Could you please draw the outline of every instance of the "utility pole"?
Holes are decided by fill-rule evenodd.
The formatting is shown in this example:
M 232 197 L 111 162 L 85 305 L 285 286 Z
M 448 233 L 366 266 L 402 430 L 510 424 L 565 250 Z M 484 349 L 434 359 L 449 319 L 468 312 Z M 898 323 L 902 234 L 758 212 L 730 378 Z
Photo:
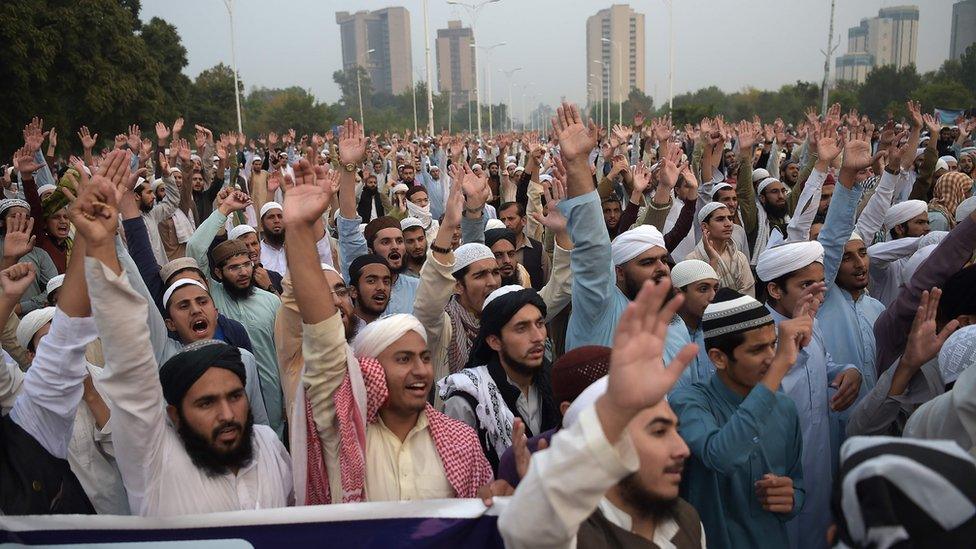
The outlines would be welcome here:
M 827 48 L 820 51 L 825 54 L 824 71 L 824 76 L 822 86 L 821 114 L 825 116 L 827 111 L 829 88 L 829 83 L 830 61 L 832 55 L 837 46 L 833 45 L 834 20 L 835 8 L 835 4 L 836 0 L 831 0 L 829 28 Z
M 225 6 L 229 15 L 231 45 L 232 61 L 234 76 L 234 86 L 237 122 L 238 133 L 242 133 L 242 120 L 240 102 L 240 95 L 238 79 L 238 71 L 236 63 L 236 55 L 235 38 L 233 18 L 233 0 L 224 0 Z
M 508 81 L 508 104 L 507 113 L 509 117 L 510 124 L 509 125 L 509 131 L 513 131 L 514 116 L 513 111 L 514 110 L 512 100 L 512 78 L 516 72 L 522 70 L 521 66 L 510 70 L 499 69 L 506 77 Z
M 499 2 L 501 0 L 484 0 L 476 4 L 471 4 L 454 0 L 446 0 L 448 5 L 460 6 L 466 9 L 471 20 L 472 36 L 472 48 L 476 48 L 477 43 L 476 26 L 479 13 L 486 4 Z M 475 73 L 475 97 L 477 104 L 477 119 L 478 137 L 480 138 L 482 132 L 480 102 L 480 88 L 477 67 Z M 477 50 L 474 50 L 475 55 Z
M 425 60 L 426 68 L 428 120 L 428 132 L 431 138 L 434 134 L 434 114 L 432 92 L 432 80 L 430 50 L 430 41 L 428 9 L 428 0 L 423 0 L 424 25 L 425 45 Z

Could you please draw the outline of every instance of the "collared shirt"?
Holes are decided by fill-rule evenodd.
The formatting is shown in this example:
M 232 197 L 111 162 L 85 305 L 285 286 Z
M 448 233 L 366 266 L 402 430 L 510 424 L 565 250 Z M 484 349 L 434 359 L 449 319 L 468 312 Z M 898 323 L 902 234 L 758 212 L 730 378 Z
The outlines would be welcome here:
M 675 549 L 675 545 L 670 540 L 678 533 L 679 527 L 678 523 L 672 517 L 668 516 L 655 525 L 654 533 L 652 542 L 658 549 Z M 631 516 L 624 511 L 615 506 L 611 501 L 604 497 L 598 505 L 598 508 L 607 520 L 622 529 L 628 531 L 632 531 L 633 525 L 633 520 Z
M 283 276 L 287 275 L 287 262 L 286 258 L 285 247 L 277 248 L 271 245 L 266 240 L 261 240 L 260 245 L 260 262 L 267 270 L 279 273 Z M 319 263 L 333 266 L 333 259 L 330 239 L 327 234 L 316 243 L 316 247 L 319 257 Z
M 707 349 L 704 340 L 703 331 L 700 326 L 693 331 L 688 328 L 684 321 L 678 314 L 669 325 L 665 344 L 664 357 L 665 363 L 670 363 L 685 345 L 692 343 L 698 344 L 698 351 L 694 359 L 683 372 L 678 381 L 672 389 L 671 393 L 680 388 L 699 382 L 705 382 L 715 373 L 715 367 L 708 355 Z
M 416 424 L 402 441 L 380 420 L 366 427 L 366 488 L 368 501 L 400 501 L 452 498 L 457 497 L 448 480 L 439 454 L 429 431 L 426 411 L 421 411 Z
M 126 274 L 116 275 L 97 260 L 86 257 L 86 274 L 91 293 L 94 316 L 105 351 L 106 373 L 102 380 L 102 391 L 111 410 L 113 442 L 121 475 L 127 491 L 132 513 L 143 516 L 165 516 L 288 506 L 293 498 L 290 457 L 284 447 L 270 428 L 259 425 L 253 426 L 254 459 L 236 473 L 211 476 L 194 464 L 174 428 L 168 424 L 157 365 L 144 324 L 149 304 L 130 285 Z

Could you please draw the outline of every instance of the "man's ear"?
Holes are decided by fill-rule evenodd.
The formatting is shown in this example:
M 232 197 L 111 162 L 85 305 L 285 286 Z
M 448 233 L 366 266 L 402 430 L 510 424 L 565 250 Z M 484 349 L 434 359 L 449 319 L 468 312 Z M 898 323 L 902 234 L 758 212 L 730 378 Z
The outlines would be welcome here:
M 166 411 L 169 418 L 174 427 L 179 428 L 180 422 L 178 411 L 175 406 L 171 405 L 166 405 Z
M 615 266 L 614 271 L 615 269 L 616 284 L 619 288 L 626 280 L 625 275 L 623 268 L 619 266 Z
M 222 281 L 222 274 L 221 269 L 215 266 L 213 267 L 212 268 L 212 273 L 213 277 L 217 282 Z
M 712 348 L 708 350 L 708 355 L 713 364 L 715 365 L 717 370 L 723 370 L 727 369 L 728 365 L 728 358 L 726 354 L 722 351 L 717 348 Z
M 771 282 L 767 282 L 767 295 L 771 298 L 777 301 L 781 299 L 783 295 L 782 289 L 775 283 Z
M 502 342 L 500 338 L 496 335 L 488 335 L 485 340 L 488 344 L 491 349 L 497 352 L 500 352 L 502 348 Z
M 165 318 L 164 321 L 166 327 L 169 332 L 176 332 L 175 325 L 175 323 L 169 318 Z

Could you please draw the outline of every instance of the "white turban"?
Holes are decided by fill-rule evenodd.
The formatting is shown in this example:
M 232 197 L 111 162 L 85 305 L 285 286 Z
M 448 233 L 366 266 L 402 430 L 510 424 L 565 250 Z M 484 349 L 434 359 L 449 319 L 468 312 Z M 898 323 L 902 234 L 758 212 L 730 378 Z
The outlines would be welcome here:
M 455 263 L 452 269 L 452 273 L 456 273 L 475 262 L 480 260 L 489 259 L 495 260 L 494 253 L 486 245 L 479 243 L 468 243 L 460 246 L 454 251 Z
M 16 331 L 16 338 L 19 345 L 25 349 L 27 348 L 36 333 L 44 326 L 54 319 L 56 307 L 44 307 L 46 308 L 37 309 L 27 314 L 21 319 Z
M 707 279 L 714 279 L 718 281 L 719 277 L 713 268 L 706 262 L 696 259 L 687 259 L 676 264 L 671 270 L 671 274 L 672 286 L 676 288 L 682 288 L 692 283 Z
M 607 392 L 608 382 L 608 376 L 603 376 L 595 381 L 580 393 L 567 410 L 563 418 L 563 426 L 567 429 L 577 422 L 580 415 L 585 409 L 595 404 L 599 397 Z
M 48 192 L 53 192 L 58 188 L 52 184 L 45 184 L 37 188 L 38 195 L 41 196 Z
M 619 266 L 635 258 L 641 254 L 654 247 L 666 248 L 664 238 L 660 231 L 652 225 L 641 225 L 641 226 L 628 230 L 614 238 L 611 244 L 612 261 L 615 266 Z
M 401 192 L 406 193 L 409 189 L 407 185 L 403 183 L 398 183 L 392 187 L 391 191 L 393 194 Z
M 928 204 L 921 200 L 909 200 L 893 205 L 888 211 L 884 220 L 884 226 L 887 231 L 896 226 L 906 222 L 928 211 Z
M 763 168 L 755 168 L 752 173 L 752 177 L 753 181 L 761 181 L 765 179 L 770 177 L 770 172 Z
M 758 257 L 756 268 L 757 275 L 761 281 L 768 282 L 789 273 L 796 271 L 816 262 L 822 263 L 824 259 L 824 247 L 817 241 L 805 241 L 785 244 L 764 250 Z
M 45 289 L 45 293 L 48 297 L 53 292 L 61 287 L 63 284 L 65 276 L 64 274 L 59 274 L 49 280 Z
M 376 357 L 408 332 L 413 331 L 417 333 L 427 342 L 426 330 L 417 318 L 409 314 L 394 314 L 377 320 L 368 324 L 361 330 L 352 343 L 353 351 L 356 357 Z
M 757 194 L 761 194 L 769 185 L 773 183 L 780 182 L 777 178 L 767 177 L 760 181 L 758 185 L 756 190 Z
M 153 191 L 155 191 L 164 186 L 165 182 L 162 178 L 158 178 L 153 181 L 153 182 L 151 187 Z
M 714 199 L 715 194 L 720 191 L 726 189 L 733 189 L 732 185 L 724 182 L 716 183 L 712 188 L 711 193 L 711 197 Z
M 969 197 L 962 201 L 956 208 L 955 218 L 957 223 L 961 222 L 976 210 L 976 197 Z
M 259 217 L 262 218 L 271 210 L 274 209 L 282 210 L 283 212 L 283 207 L 277 202 L 272 201 L 266 203 L 261 207 Z
M 501 220 L 492 218 L 494 219 L 488 219 L 485 230 L 500 229 L 506 228 L 505 224 Z
M 540 174 L 539 179 L 540 183 L 545 182 L 550 182 L 554 179 L 551 175 L 547 174 Z
M 256 230 L 248 224 L 243 224 L 233 227 L 228 233 L 228 239 L 235 240 L 240 238 L 247 234 L 252 233 L 256 234 Z
M 726 205 L 720 202 L 711 202 L 703 206 L 699 212 L 697 218 L 699 223 L 704 222 L 706 218 L 716 210 L 722 208 L 728 209 Z
M 167 288 L 163 296 L 163 302 L 164 308 L 168 307 L 169 301 L 175 291 L 183 287 L 190 285 L 196 286 L 203 290 L 209 294 L 209 289 L 200 282 L 194 279 L 186 278 L 182 278 L 177 280 Z
M 935 171 L 943 170 L 944 171 L 948 171 L 949 167 L 947 163 L 944 159 L 940 158 L 937 162 L 935 166 Z
M 959 329 L 950 336 L 944 343 L 938 355 L 938 365 L 944 383 L 948 384 L 955 381 L 964 370 L 976 363 L 976 325 L 970 325 Z
M 401 231 L 404 231 L 410 228 L 417 227 L 424 228 L 421 220 L 415 217 L 410 217 L 408 216 L 401 220 L 400 223 Z
M 958 161 L 957 160 L 954 156 L 950 155 L 946 155 L 939 158 L 943 161 L 948 165 L 958 165 Z

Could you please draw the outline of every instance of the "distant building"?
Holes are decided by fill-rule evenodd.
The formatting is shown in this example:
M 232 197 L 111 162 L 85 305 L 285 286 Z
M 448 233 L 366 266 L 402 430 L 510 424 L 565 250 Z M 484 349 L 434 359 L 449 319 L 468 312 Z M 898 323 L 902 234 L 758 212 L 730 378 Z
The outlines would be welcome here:
M 475 90 L 476 84 L 476 62 L 474 48 L 471 47 L 474 42 L 472 28 L 462 27 L 461 21 L 449 21 L 447 29 L 438 29 L 435 47 L 436 53 L 438 90 L 442 93 L 450 92 L 452 107 L 456 109 L 468 102 L 469 94 Z
M 862 84 L 868 74 L 873 68 L 890 65 L 900 69 L 916 62 L 918 38 L 918 25 L 919 11 L 917 6 L 897 6 L 880 9 L 877 17 L 862 20 L 858 26 L 849 29 L 847 53 L 836 59 L 837 80 L 851 80 Z
M 336 12 L 336 21 L 340 27 L 340 34 L 342 54 L 342 64 L 344 69 L 354 69 L 357 65 L 367 69 L 375 92 L 395 94 L 411 88 L 413 80 L 411 49 L 410 18 L 408 10 L 402 7 L 391 7 L 373 11 L 345 12 Z
M 976 42 L 976 0 L 964 0 L 953 5 L 953 10 L 951 28 L 950 53 L 950 59 L 958 60 L 966 51 L 969 46 Z
M 586 20 L 586 73 L 588 85 L 588 99 L 592 104 L 606 99 L 608 94 L 612 102 L 625 100 L 633 88 L 645 92 L 645 15 L 636 12 L 626 4 L 615 4 L 609 8 L 601 10 Z

